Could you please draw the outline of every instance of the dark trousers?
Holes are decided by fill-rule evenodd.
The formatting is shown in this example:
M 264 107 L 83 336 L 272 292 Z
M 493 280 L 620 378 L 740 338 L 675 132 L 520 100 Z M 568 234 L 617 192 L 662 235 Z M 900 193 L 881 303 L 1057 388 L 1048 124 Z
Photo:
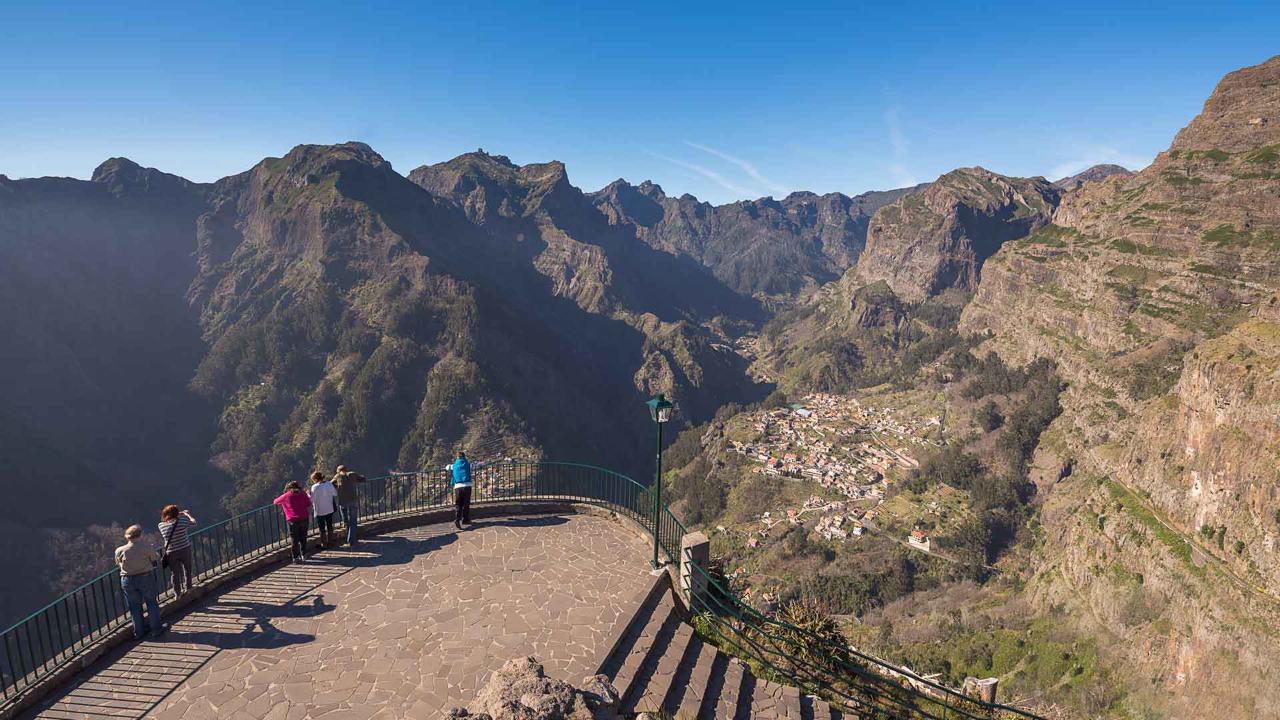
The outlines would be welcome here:
M 309 518 L 303 518 L 288 522 L 291 541 L 291 547 L 292 555 L 295 560 L 305 558 L 306 539 L 309 528 Z
M 455 522 L 470 523 L 470 508 L 472 491 L 472 487 L 457 487 L 454 489 L 455 499 Z
M 316 516 L 322 545 L 327 547 L 336 543 L 336 539 L 334 533 L 334 524 L 336 516 L 336 512 L 325 515 L 318 515 Z
M 192 578 L 193 548 L 190 546 L 176 550 L 170 550 L 166 555 L 172 586 L 175 596 L 180 595 L 186 590 L 191 590 L 193 585 Z

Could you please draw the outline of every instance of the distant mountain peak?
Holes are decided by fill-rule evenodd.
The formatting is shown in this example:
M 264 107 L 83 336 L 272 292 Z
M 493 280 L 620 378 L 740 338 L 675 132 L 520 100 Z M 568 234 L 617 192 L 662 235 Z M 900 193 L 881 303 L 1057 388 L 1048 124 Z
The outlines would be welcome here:
M 1116 176 L 1131 177 L 1133 172 L 1122 166 L 1114 164 L 1096 164 L 1079 173 L 1057 180 L 1053 184 L 1061 189 L 1069 191 L 1077 189 L 1086 183 L 1100 181 L 1110 177 Z
M 91 182 L 101 184 L 117 195 L 129 192 L 164 192 L 183 191 L 195 185 L 186 179 L 151 168 L 146 168 L 127 158 L 121 157 L 113 157 L 100 164 L 92 173 Z
M 291 167 L 314 164 L 324 164 L 336 162 L 353 162 L 378 167 L 391 165 L 382 156 L 365 143 L 356 141 L 351 141 L 332 145 L 308 144 L 301 144 L 294 147 L 282 158 L 274 160 L 287 162 Z M 269 162 L 274 159 L 269 159 L 263 162 Z

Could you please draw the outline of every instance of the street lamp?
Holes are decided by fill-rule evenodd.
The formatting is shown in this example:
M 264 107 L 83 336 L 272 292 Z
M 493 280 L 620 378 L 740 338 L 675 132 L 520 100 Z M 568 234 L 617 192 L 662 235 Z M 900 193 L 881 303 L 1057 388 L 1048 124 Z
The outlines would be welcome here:
M 658 393 L 655 397 L 646 402 L 650 412 L 651 418 L 657 426 L 657 440 L 655 486 L 654 529 L 654 544 L 652 564 L 654 568 L 659 568 L 660 525 L 662 509 L 661 496 L 662 473 L 663 427 L 672 418 L 673 404 L 668 401 L 662 393 Z

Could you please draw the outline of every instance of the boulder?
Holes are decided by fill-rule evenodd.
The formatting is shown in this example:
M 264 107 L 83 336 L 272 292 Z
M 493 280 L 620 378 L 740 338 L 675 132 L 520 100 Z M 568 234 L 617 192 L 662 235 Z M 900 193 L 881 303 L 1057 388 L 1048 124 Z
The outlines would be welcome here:
M 469 720 L 618 720 L 617 708 L 620 695 L 605 675 L 597 675 L 586 678 L 579 689 L 564 681 L 547 677 L 543 666 L 534 656 L 511 659 L 494 673 L 468 708 L 454 708 L 446 717 L 450 720 L 465 718 Z

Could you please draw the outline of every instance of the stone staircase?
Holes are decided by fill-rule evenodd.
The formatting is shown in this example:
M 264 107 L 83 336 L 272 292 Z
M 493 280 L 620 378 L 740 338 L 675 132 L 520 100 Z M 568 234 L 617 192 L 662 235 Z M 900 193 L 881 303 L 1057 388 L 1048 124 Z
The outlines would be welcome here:
M 755 677 L 744 664 L 698 638 L 690 625 L 682 620 L 666 582 L 656 586 L 636 612 L 600 668 L 600 672 L 610 677 L 621 696 L 621 706 L 624 713 L 664 711 L 677 720 L 693 720 L 702 718 L 784 720 L 856 720 L 855 716 L 842 714 L 820 699 L 801 695 L 796 688 L 777 684 Z

